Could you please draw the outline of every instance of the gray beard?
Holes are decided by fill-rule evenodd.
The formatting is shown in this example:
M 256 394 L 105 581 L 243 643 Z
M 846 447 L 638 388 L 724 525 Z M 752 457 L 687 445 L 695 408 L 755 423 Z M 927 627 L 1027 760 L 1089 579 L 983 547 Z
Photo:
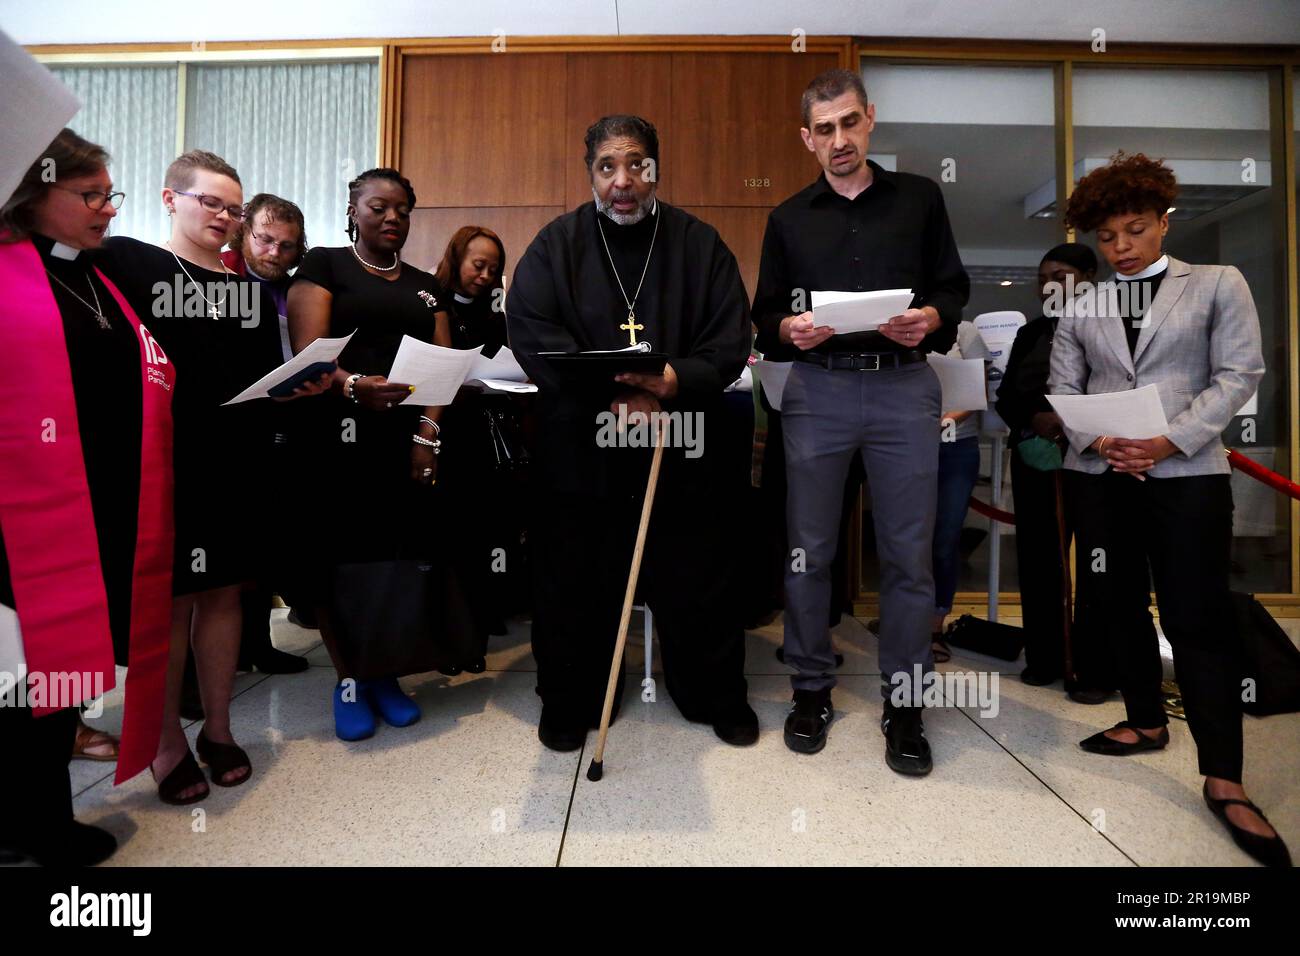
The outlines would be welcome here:
M 633 212 L 624 214 L 615 212 L 612 207 L 612 202 L 603 202 L 593 185 L 592 190 L 597 211 L 603 214 L 620 226 L 626 226 L 633 225 L 641 221 L 650 213 L 655 201 L 655 190 L 653 189 L 643 201 L 639 202 L 638 206 Z

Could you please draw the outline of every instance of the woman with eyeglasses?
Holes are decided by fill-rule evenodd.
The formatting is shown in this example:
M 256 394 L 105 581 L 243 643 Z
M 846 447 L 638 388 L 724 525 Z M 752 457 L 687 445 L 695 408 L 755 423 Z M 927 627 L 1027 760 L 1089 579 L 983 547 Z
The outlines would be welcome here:
M 6 775 L 0 790 L 0 861 L 92 866 L 113 854 L 117 844 L 112 833 L 74 820 L 68 766 L 77 729 L 78 705 L 115 686 L 115 665 L 127 665 L 125 715 L 116 779 L 120 783 L 147 767 L 157 753 L 170 631 L 172 548 L 171 465 L 173 366 L 151 335 L 153 317 L 132 308 L 102 268 L 100 247 L 124 195 L 113 189 L 107 151 L 64 128 L 32 165 L 0 212 L 0 348 L 6 371 L 0 378 L 0 747 Z
M 111 273 L 137 311 L 150 317 L 150 328 L 176 367 L 175 420 L 176 536 L 171 654 L 162 738 L 153 769 L 161 801 L 180 806 L 206 798 L 209 787 L 180 727 L 179 706 L 187 649 L 193 647 L 205 722 L 195 744 L 199 759 L 210 767 L 212 784 L 228 788 L 248 781 L 252 763 L 231 735 L 229 704 L 241 639 L 241 589 L 257 577 L 266 549 L 256 546 L 268 527 L 265 495 L 255 485 L 270 453 L 273 434 L 264 402 L 249 402 L 223 408 L 222 404 L 282 362 L 277 312 L 271 293 L 255 280 L 234 275 L 219 256 L 243 215 L 242 188 L 236 170 L 213 153 L 195 150 L 181 155 L 167 170 L 161 196 L 172 222 L 171 235 L 160 247 L 122 236 L 107 241 Z M 314 383 L 299 390 L 299 395 L 315 392 Z

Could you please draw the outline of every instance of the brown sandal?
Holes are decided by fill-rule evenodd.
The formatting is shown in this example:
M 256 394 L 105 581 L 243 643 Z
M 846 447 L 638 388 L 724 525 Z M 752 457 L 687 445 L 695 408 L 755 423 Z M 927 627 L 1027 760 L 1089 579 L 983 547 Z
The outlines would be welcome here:
M 251 763 L 245 751 L 237 745 L 214 742 L 206 738 L 201 729 L 196 740 L 196 749 L 200 761 L 211 770 L 211 783 L 223 787 L 233 787 L 241 785 L 251 778 Z M 222 778 L 227 774 L 245 767 L 249 771 L 241 777 L 229 782 L 224 782 Z
M 72 752 L 72 759 L 82 759 L 99 762 L 113 762 L 118 759 L 119 751 L 119 740 L 109 733 L 93 729 L 79 719 Z M 89 749 L 111 746 L 111 753 L 105 754 L 90 753 Z
M 158 783 L 158 797 L 164 803 L 176 806 L 189 805 L 205 799 L 210 793 L 206 780 L 193 755 L 187 748 L 185 755 L 162 782 Z M 184 798 L 178 796 L 182 791 L 200 784 L 205 787 L 201 793 Z

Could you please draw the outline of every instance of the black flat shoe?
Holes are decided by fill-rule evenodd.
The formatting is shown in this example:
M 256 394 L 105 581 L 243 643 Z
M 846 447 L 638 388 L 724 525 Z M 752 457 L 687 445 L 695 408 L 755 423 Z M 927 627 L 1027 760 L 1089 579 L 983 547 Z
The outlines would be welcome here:
M 1046 686 L 1052 684 L 1061 679 L 1061 673 L 1044 672 L 1035 670 L 1031 667 L 1027 667 L 1020 673 L 1020 679 L 1024 684 L 1032 686 Z
M 1292 863 L 1286 844 L 1277 833 L 1272 837 L 1264 837 L 1239 827 L 1231 821 L 1227 814 L 1227 806 L 1242 805 L 1257 814 L 1265 823 L 1269 822 L 1263 812 L 1251 801 L 1232 798 L 1218 799 L 1210 796 L 1207 780 L 1203 787 L 1203 798 L 1213 814 L 1227 827 L 1236 845 L 1261 864 L 1274 867 L 1291 867 Z
M 585 741 L 588 729 L 585 722 L 553 706 L 548 706 L 544 704 L 538 726 L 538 738 L 548 749 L 559 752 L 570 752 L 581 748 Z
M 792 704 L 784 725 L 784 740 L 788 748 L 797 753 L 814 754 L 823 749 L 826 743 L 829 725 L 834 717 L 830 691 L 794 690 Z
M 897 773 L 910 776 L 924 776 L 931 772 L 933 766 L 931 748 L 924 734 L 921 707 L 895 707 L 886 701 L 880 727 L 886 738 L 886 761 L 888 766 Z
M 1126 728 L 1133 731 L 1138 738 L 1136 742 L 1128 743 L 1108 737 L 1104 730 L 1080 742 L 1079 746 L 1089 752 L 1102 755 L 1124 756 L 1145 751 L 1162 750 L 1168 745 L 1170 737 L 1167 727 L 1162 728 L 1158 736 L 1154 738 L 1150 738 L 1129 721 L 1122 721 L 1110 729 Z
M 758 716 L 743 697 L 735 700 L 721 705 L 717 708 L 712 724 L 716 735 L 727 744 L 734 746 L 749 746 L 757 742 L 759 735 Z

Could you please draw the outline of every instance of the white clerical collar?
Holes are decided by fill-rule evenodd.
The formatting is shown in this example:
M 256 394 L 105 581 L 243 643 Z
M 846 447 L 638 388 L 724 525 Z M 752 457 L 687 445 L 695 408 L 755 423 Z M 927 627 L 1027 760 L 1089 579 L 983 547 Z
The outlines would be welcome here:
M 1115 278 L 1121 281 L 1131 281 L 1150 278 L 1162 272 L 1168 268 L 1168 257 L 1166 253 L 1150 265 L 1136 274 L 1131 275 L 1127 275 L 1116 273 Z
M 453 295 L 455 301 L 464 304 L 470 304 L 474 301 L 473 299 L 454 292 Z
M 71 261 L 77 259 L 82 250 L 59 242 L 55 241 L 50 251 L 50 255 L 57 258 Z

